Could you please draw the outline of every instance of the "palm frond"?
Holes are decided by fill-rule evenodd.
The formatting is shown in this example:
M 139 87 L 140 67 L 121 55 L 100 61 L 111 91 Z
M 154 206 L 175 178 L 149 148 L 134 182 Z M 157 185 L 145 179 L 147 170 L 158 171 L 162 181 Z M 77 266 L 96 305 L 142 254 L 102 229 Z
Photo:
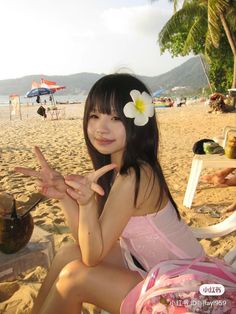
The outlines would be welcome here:
M 213 45 L 217 48 L 219 44 L 221 25 L 220 20 L 220 15 L 223 14 L 225 15 L 230 6 L 230 0 L 208 0 L 208 19 L 209 31 L 212 39 Z
M 234 5 L 233 5 L 228 9 L 226 14 L 226 18 L 229 23 L 231 30 L 236 33 L 236 1 L 234 1 Z
M 161 48 L 164 44 L 170 40 L 171 36 L 177 32 L 183 26 L 181 25 L 186 25 L 186 24 L 191 26 L 198 17 L 203 17 L 203 16 L 207 17 L 207 12 L 205 8 L 195 4 L 196 3 L 186 3 L 183 8 L 176 12 L 169 20 L 162 29 L 160 33 L 159 34 L 158 41 Z
M 191 46 L 194 46 L 194 43 L 198 42 L 203 33 L 207 31 L 207 25 L 206 20 L 203 16 L 199 16 L 201 17 L 196 18 L 191 27 L 189 30 L 185 43 L 183 50 L 183 54 L 186 55 L 191 50 Z
M 214 47 L 212 42 L 212 38 L 210 34 L 209 29 L 206 34 L 205 45 L 205 55 L 207 56 L 209 51 Z

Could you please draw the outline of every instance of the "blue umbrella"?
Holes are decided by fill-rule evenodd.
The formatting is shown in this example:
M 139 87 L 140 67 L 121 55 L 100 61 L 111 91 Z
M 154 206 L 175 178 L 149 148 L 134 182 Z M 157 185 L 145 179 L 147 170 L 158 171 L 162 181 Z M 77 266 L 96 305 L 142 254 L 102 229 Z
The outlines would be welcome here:
M 37 87 L 39 88 L 35 88 L 26 93 L 25 97 L 29 98 L 34 97 L 35 97 L 43 95 L 48 95 L 53 93 L 53 91 L 47 88 L 43 87 Z
M 162 88 L 158 90 L 153 93 L 153 96 L 156 97 L 160 96 L 160 95 L 166 91 L 166 90 Z

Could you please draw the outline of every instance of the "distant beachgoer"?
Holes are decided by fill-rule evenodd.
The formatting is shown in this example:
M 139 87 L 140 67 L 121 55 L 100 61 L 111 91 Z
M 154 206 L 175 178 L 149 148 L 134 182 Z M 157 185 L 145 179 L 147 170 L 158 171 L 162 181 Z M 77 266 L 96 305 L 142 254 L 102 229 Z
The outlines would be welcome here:
M 215 172 L 211 174 L 202 176 L 201 179 L 202 182 L 209 183 L 216 185 L 225 186 L 236 186 L 236 173 L 233 174 L 234 171 L 235 173 L 236 168 L 225 168 L 225 169 Z M 223 208 L 223 212 L 227 212 L 236 210 L 236 201 L 234 201 L 231 205 L 224 209 Z M 233 175 L 229 177 L 227 176 L 231 174 Z
M 230 174 L 233 173 L 236 169 L 234 168 L 226 168 L 224 169 L 209 175 L 205 175 L 201 177 L 201 181 L 207 183 L 211 183 L 215 185 L 221 185 L 236 186 L 236 174 L 228 178 L 226 177 Z
M 172 197 L 158 160 L 159 133 L 151 94 L 147 88 L 139 79 L 127 74 L 115 74 L 105 76 L 98 80 L 90 90 L 85 105 L 83 124 L 85 141 L 95 170 L 86 175 L 71 175 L 63 176 L 49 165 L 39 148 L 35 147 L 35 153 L 41 167 L 39 171 L 28 168 L 17 167 L 16 171 L 37 178 L 38 187 L 41 193 L 50 198 L 59 200 L 76 243 L 62 247 L 54 259 L 53 263 L 36 299 L 32 313 L 37 314 L 61 313 L 66 314 L 80 314 L 83 302 L 91 303 L 111 313 L 119 313 L 123 301 L 134 287 L 143 280 L 154 266 L 162 260 L 200 257 L 205 253 L 190 229 L 180 217 L 177 207 Z
M 40 96 L 37 96 L 36 98 L 36 102 L 38 103 L 42 103 L 41 102 Z

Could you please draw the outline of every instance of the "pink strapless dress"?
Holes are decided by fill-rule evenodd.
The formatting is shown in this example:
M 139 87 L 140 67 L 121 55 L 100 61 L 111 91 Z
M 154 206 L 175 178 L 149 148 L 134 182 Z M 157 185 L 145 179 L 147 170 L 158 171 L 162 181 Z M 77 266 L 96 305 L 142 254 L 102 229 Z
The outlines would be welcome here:
M 120 243 L 125 260 L 129 269 L 139 272 L 143 278 L 146 276 L 148 271 L 159 262 L 166 259 L 187 258 L 194 258 L 205 255 L 202 247 L 194 236 L 187 224 L 183 220 L 179 220 L 175 210 L 170 201 L 162 210 L 157 213 L 140 216 L 135 216 L 131 217 L 120 238 Z M 145 271 L 135 265 L 132 257 L 133 255 L 143 267 Z

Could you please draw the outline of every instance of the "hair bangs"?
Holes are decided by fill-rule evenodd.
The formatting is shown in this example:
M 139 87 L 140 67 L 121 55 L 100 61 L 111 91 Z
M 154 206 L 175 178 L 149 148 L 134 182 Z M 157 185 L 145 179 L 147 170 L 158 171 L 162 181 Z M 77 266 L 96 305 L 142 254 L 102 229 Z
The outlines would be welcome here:
M 120 97 L 119 93 L 115 90 L 107 90 L 103 92 L 105 93 L 97 94 L 99 93 L 94 93 L 91 98 L 90 104 L 90 108 L 88 108 L 89 113 L 90 112 L 94 112 L 96 111 L 103 114 L 113 115 L 114 114 L 116 115 L 123 120 L 124 119 L 123 106 L 120 105 L 123 101 L 123 99 L 119 99 Z

